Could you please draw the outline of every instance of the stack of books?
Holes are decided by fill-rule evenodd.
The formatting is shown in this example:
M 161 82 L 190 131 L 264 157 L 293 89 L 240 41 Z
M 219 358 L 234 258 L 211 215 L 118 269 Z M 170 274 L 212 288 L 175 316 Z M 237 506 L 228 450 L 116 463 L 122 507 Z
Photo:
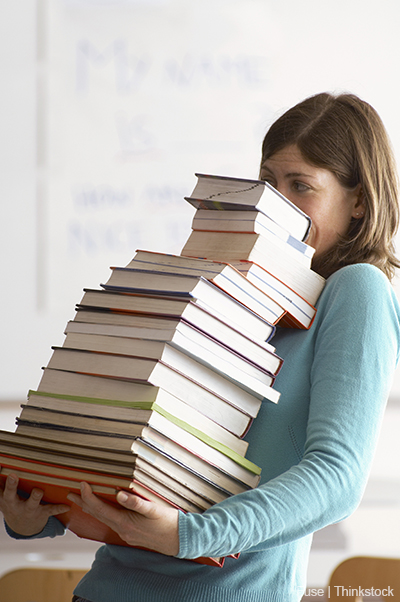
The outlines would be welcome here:
M 197 209 L 192 224 L 192 233 L 180 254 L 191 257 L 201 257 L 228 262 L 264 292 L 278 302 L 287 312 L 280 324 L 293 327 L 309 328 L 315 315 L 315 304 L 325 284 L 324 278 L 310 269 L 314 249 L 305 243 L 311 227 L 311 219 L 265 181 L 196 174 L 198 181 L 190 197 L 184 197 Z
M 28 494 L 34 486 L 44 490 L 44 502 L 69 503 L 66 497 L 69 491 L 79 492 L 79 482 L 88 481 L 95 493 L 114 504 L 116 489 L 131 489 L 148 499 L 175 506 L 185 512 L 201 512 L 230 496 L 258 486 L 261 469 L 245 457 L 249 447 L 244 438 L 263 403 L 278 403 L 279 395 L 273 384 L 283 362 L 271 343 L 277 324 L 308 329 L 315 314 L 314 303 L 324 283 L 310 268 L 312 249 L 304 243 L 310 220 L 274 190 L 268 190 L 272 200 L 262 209 L 260 202 L 249 201 L 246 190 L 259 181 L 199 176 L 199 183 L 189 201 L 198 206 L 189 238 L 180 256 L 139 250 L 127 267 L 112 267 L 108 280 L 97 289 L 85 289 L 73 319 L 66 324 L 64 345 L 55 348 L 36 391 L 31 390 L 17 420 L 16 433 L 0 432 L 0 479 L 15 471 L 19 474 L 21 492 Z M 115 533 L 73 505 L 68 513 L 58 516 L 67 527 L 81 537 L 126 546 Z M 290 221 L 286 213 L 280 225 L 265 213 L 275 201 L 304 226 L 285 234 L 282 224 Z M 225 207 L 223 193 L 210 191 L 208 186 L 246 182 L 245 188 Z M 283 257 L 281 269 L 268 250 L 252 261 L 256 244 L 263 249 L 264 240 L 274 248 L 274 255 Z M 306 289 L 314 288 L 306 300 L 299 294 L 295 279 Z M 218 207 L 228 211 L 209 211 L 217 206 L 208 199 L 218 193 Z M 207 559 L 198 562 L 221 565 L 224 559 Z M 237 245 L 225 243 L 224 235 L 237 240 Z M 206 194 L 200 186 L 208 185 Z

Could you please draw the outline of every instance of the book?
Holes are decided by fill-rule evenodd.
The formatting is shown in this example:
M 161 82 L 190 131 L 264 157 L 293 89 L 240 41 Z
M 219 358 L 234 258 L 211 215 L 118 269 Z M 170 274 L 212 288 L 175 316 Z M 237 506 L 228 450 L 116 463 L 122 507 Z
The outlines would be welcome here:
M 114 267 L 107 283 L 101 285 L 105 290 L 158 296 L 165 297 L 187 298 L 194 297 L 208 307 L 220 307 L 217 293 L 221 290 L 227 291 L 221 288 L 226 283 L 228 288 L 235 286 L 233 280 L 218 274 L 214 277 L 212 282 L 204 277 L 193 274 L 160 273 L 155 271 L 131 268 L 120 268 Z M 285 312 L 277 303 L 265 295 L 231 266 L 227 266 L 227 270 L 235 272 L 246 287 L 250 284 L 252 288 L 251 295 L 247 295 L 243 287 L 237 288 L 237 292 L 233 298 L 234 303 L 239 302 L 253 312 L 272 324 L 276 324 Z M 228 298 L 232 299 L 232 293 L 228 292 Z M 214 285 L 218 279 L 219 283 L 216 287 Z
M 265 181 L 196 173 L 197 182 L 190 196 L 184 198 L 197 209 L 232 210 L 240 211 L 257 210 L 265 213 L 268 217 L 288 230 L 292 236 L 301 240 L 306 240 L 311 226 L 311 219 L 290 201 Z
M 234 494 L 249 490 L 248 486 L 225 473 L 196 456 L 187 454 L 188 464 L 184 464 L 165 452 L 165 439 L 159 433 L 158 447 L 140 439 L 134 440 L 130 450 L 124 451 L 101 449 L 84 445 L 74 445 L 40 437 L 41 430 L 37 429 L 34 435 L 26 435 L 19 432 L 0 431 L 0 454 L 45 463 L 129 478 L 133 476 L 135 467 L 141 459 L 151 465 L 216 503 Z
M 191 469 L 200 475 L 207 478 L 215 484 L 234 494 L 256 487 L 259 483 L 261 470 L 257 467 L 253 466 L 254 472 L 238 465 L 233 466 L 234 472 L 226 468 L 232 465 L 228 458 L 224 457 L 224 464 L 216 464 L 206 460 L 199 454 L 192 453 L 186 448 L 175 441 L 167 437 L 162 433 L 153 429 L 147 429 L 142 438 L 134 440 L 131 446 L 132 453 L 139 453 L 139 445 L 145 444 Z
M 240 437 L 247 432 L 252 420 L 257 415 L 262 401 L 235 386 L 229 389 L 229 401 L 194 381 L 175 371 L 171 374 L 169 368 L 164 369 L 171 378 L 162 383 L 164 388 L 169 384 L 169 390 L 150 383 L 145 383 L 94 375 L 90 375 L 58 369 L 52 369 L 47 366 L 44 370 L 37 391 L 40 393 L 72 398 L 97 398 L 112 405 L 120 405 L 126 402 L 148 401 L 147 402 L 161 401 L 166 395 L 172 395 L 183 401 L 226 429 Z M 162 377 L 164 370 L 161 368 L 159 376 Z
M 244 456 L 248 447 L 248 443 L 210 419 L 194 408 L 172 395 L 164 391 L 158 398 L 157 402 L 145 402 L 141 401 L 129 402 L 123 402 L 73 396 L 64 397 L 30 390 L 28 396 L 28 406 L 56 412 L 71 414 L 77 417 L 95 417 L 99 419 L 113 419 L 121 421 L 134 422 L 145 424 L 153 412 L 157 412 L 164 416 L 181 422 L 184 428 L 188 425 L 194 425 L 212 439 Z M 24 416 L 22 411 L 20 417 Z
M 2 468 L 14 469 L 26 473 L 34 473 L 38 478 L 45 477 L 54 477 L 62 479 L 83 481 L 95 486 L 99 485 L 109 487 L 113 487 L 115 491 L 123 489 L 128 490 L 133 481 L 149 487 L 153 492 L 158 494 L 185 512 L 202 512 L 210 508 L 212 504 L 204 498 L 187 488 L 181 487 L 166 475 L 161 475 L 152 468 L 153 476 L 147 472 L 148 468 L 147 463 L 140 461 L 140 468 L 137 461 L 132 471 L 133 477 L 127 479 L 116 475 L 107 475 L 103 471 L 99 472 L 89 471 L 85 469 L 76 469 L 46 462 L 37 462 L 33 460 L 28 460 L 13 456 L 7 456 L 0 454 L 0 461 Z M 155 474 L 165 482 L 158 484 L 155 478 Z M 166 484 L 167 482 L 173 489 Z
M 45 492 L 41 501 L 56 504 L 67 504 L 71 509 L 67 512 L 56 516 L 67 529 L 76 534 L 78 537 L 113 545 L 129 546 L 126 542 L 119 537 L 115 531 L 85 512 L 78 506 L 70 502 L 66 496 L 71 492 L 80 494 L 78 473 L 76 480 L 65 479 L 16 470 L 12 467 L 1 467 L 0 482 L 4 483 L 7 476 L 12 472 L 19 476 L 19 492 L 28 496 L 35 486 Z M 155 501 L 160 504 L 164 504 L 169 506 L 174 505 L 139 482 L 135 482 L 132 490 L 143 498 Z M 108 487 L 103 485 L 91 484 L 92 489 L 95 494 L 116 507 L 120 507 L 115 500 L 117 491 L 115 487 Z M 195 559 L 195 562 L 212 566 L 223 566 L 225 558 L 221 557 L 216 558 L 208 557 Z M 0 462 L 4 459 L 0 457 Z
M 137 418 L 137 409 L 135 418 L 121 420 L 115 417 L 96 414 L 88 415 L 76 412 L 70 412 L 60 409 L 48 408 L 31 404 L 22 404 L 22 410 L 17 420 L 17 424 L 27 424 L 50 425 L 60 430 L 71 429 L 77 432 L 94 432 L 119 435 L 134 436 L 140 436 L 144 426 L 150 426 L 168 435 L 168 428 L 176 433 L 175 425 L 193 435 L 219 451 L 240 462 L 247 450 L 247 443 L 241 440 L 237 441 L 227 433 L 226 439 L 231 443 L 231 447 L 201 430 L 198 425 L 192 424 L 179 417 L 164 411 L 159 412 L 155 410 L 145 413 Z
M 158 430 L 149 426 L 141 425 L 140 433 L 131 435 L 112 432 L 91 431 L 77 428 L 60 427 L 54 424 L 33 422 L 19 419 L 16 432 L 23 435 L 34 436 L 39 431 L 41 439 L 53 440 L 56 438 L 62 442 L 72 445 L 81 445 L 84 440 L 86 446 L 129 452 L 135 440 L 140 438 L 152 444 L 157 440 L 157 436 L 161 435 L 164 439 L 164 444 L 168 447 L 171 443 L 175 444 L 174 452 L 178 455 L 169 454 L 186 464 L 191 460 L 186 459 L 186 462 L 180 459 L 188 456 L 197 456 L 207 464 L 212 466 L 251 487 L 255 487 L 259 483 L 261 470 L 258 466 L 245 458 L 237 455 L 231 457 L 210 446 L 197 437 L 166 420 L 162 421 L 162 417 L 158 417 Z M 165 428 L 165 433 L 161 430 Z
M 218 483 L 214 482 L 212 468 L 210 464 L 208 470 L 200 468 L 200 473 L 192 467 L 186 466 L 161 451 L 147 442 L 137 439 L 132 444 L 132 451 L 137 457 L 136 463 L 140 463 L 142 461 L 146 462 L 147 470 L 150 474 L 153 468 L 164 473 L 193 491 L 197 492 L 213 503 L 217 503 L 236 493 L 238 493 L 248 490 L 248 486 L 220 471 L 215 479 Z M 193 460 L 201 462 L 195 455 Z
M 155 359 L 162 359 L 164 355 L 167 364 L 168 349 L 172 347 L 215 370 L 235 379 L 235 368 L 262 380 L 263 380 L 263 373 L 274 376 L 280 371 L 283 361 L 276 353 L 266 351 L 262 362 L 258 363 L 222 344 L 221 342 L 188 324 L 183 323 L 174 332 L 167 341 L 160 340 L 98 334 L 74 332 L 67 332 L 62 346 L 66 348 L 95 351 Z M 177 364 L 169 364 L 181 371 Z
M 192 223 L 192 230 L 227 232 L 232 232 L 239 233 L 243 232 L 261 234 L 275 241 L 279 246 L 278 238 L 282 243 L 286 243 L 299 253 L 311 260 L 315 252 L 315 249 L 303 241 L 293 236 L 284 228 L 259 211 L 214 211 L 198 209 L 195 213 Z
M 204 383 L 209 389 L 227 399 L 232 388 L 243 390 L 260 399 L 279 400 L 279 392 L 272 387 L 275 378 L 271 373 L 264 372 L 249 364 L 246 372 L 237 366 L 221 359 L 218 365 L 223 366 L 224 372 L 194 359 L 165 343 L 159 358 L 138 357 L 104 352 L 100 350 L 80 350 L 63 347 L 53 347 L 53 353 L 48 363 L 48 367 L 80 373 L 127 379 L 161 386 L 181 398 L 182 393 L 171 391 L 176 379 L 176 374 L 181 373 L 199 384 Z
M 75 468 L 83 468 L 87 465 L 90 469 L 93 463 L 101 461 L 107 473 L 112 466 L 112 472 L 116 471 L 118 466 L 118 475 L 129 477 L 131 469 L 135 462 L 135 456 L 130 452 L 123 452 L 116 450 L 101 450 L 81 444 L 77 444 L 72 449 L 70 445 L 57 440 L 51 440 L 40 437 L 40 431 L 38 430 L 32 435 L 27 435 L 15 432 L 0 430 L 0 451 L 6 455 L 19 456 L 23 458 L 62 464 L 70 465 Z M 44 459 L 41 454 L 46 454 Z
M 157 470 L 154 466 L 149 466 L 145 463 L 141 463 L 135 471 L 135 477 L 133 480 L 150 489 L 157 494 L 161 495 L 176 505 L 181 509 L 187 512 L 195 512 L 200 513 L 205 511 L 210 508 L 214 504 L 208 500 L 162 472 Z M 190 506 L 194 509 L 189 510 Z
M 294 291 L 308 303 L 314 307 L 325 285 L 325 279 L 317 273 L 312 270 L 306 270 L 300 269 L 289 262 L 283 262 L 279 256 L 271 256 L 267 267 L 261 266 L 254 262 L 243 260 L 237 261 L 233 261 L 233 265 L 249 279 L 261 287 L 269 282 L 269 275 L 272 275 Z
M 202 257 L 219 261 L 225 261 L 233 265 L 233 261 L 245 260 L 257 263 L 268 270 L 271 255 L 279 255 L 281 263 L 293 263 L 293 269 L 305 271 L 310 269 L 311 260 L 304 255 L 294 253 L 290 246 L 286 243 L 279 245 L 260 234 L 250 233 L 238 233 L 206 231 L 192 231 L 181 252 L 181 256 L 192 257 Z
M 81 479 L 70 480 L 20 471 L 12 466 L 1 466 L 0 481 L 4 484 L 6 478 L 11 472 L 16 473 L 19 478 L 19 487 L 18 491 L 29 495 L 34 487 L 44 491 L 43 502 L 57 504 L 68 504 L 72 509 L 66 513 L 57 515 L 58 519 L 70 530 L 83 538 L 110 543 L 117 545 L 126 545 L 113 530 L 84 512 L 76 505 L 71 503 L 67 498 L 68 493 L 72 492 L 80 495 L 79 483 Z M 115 497 L 118 490 L 114 487 L 108 487 L 90 483 L 93 492 L 104 500 L 112 504 L 117 504 Z M 0 464 L 6 459 L 0 456 Z M 159 503 L 165 503 L 160 498 Z
M 206 305 L 198 299 L 181 299 L 170 297 L 143 295 L 93 289 L 84 289 L 84 294 L 77 308 L 100 308 L 117 311 L 132 312 L 139 314 L 158 315 L 184 318 L 191 322 L 190 318 L 193 314 L 193 305 L 201 307 L 226 324 L 252 338 L 256 337 L 260 340 L 269 340 L 273 326 L 268 322 L 236 301 L 213 284 L 217 298 L 212 306 Z
M 137 253 L 131 262 L 124 268 L 113 267 L 111 276 L 103 286 L 106 290 L 125 290 L 146 293 L 176 296 L 198 296 L 207 303 L 210 293 L 203 284 L 203 278 L 216 285 L 252 311 L 274 325 L 284 314 L 282 307 L 260 290 L 237 270 L 228 264 L 216 262 L 212 266 L 209 262 L 198 259 L 194 261 L 186 257 L 141 251 Z
M 199 507 L 204 509 L 227 498 L 232 494 L 165 456 L 159 453 L 156 459 L 157 450 L 150 451 L 150 462 L 143 458 L 149 456 L 146 449 L 133 456 L 134 462 L 129 466 L 104 462 L 99 456 L 94 460 L 84 457 L 56 454 L 41 450 L 34 450 L 3 443 L 0 431 L 0 456 L 12 457 L 14 468 L 26 469 L 26 461 L 30 461 L 30 469 L 50 475 L 57 476 L 61 467 L 69 471 L 75 467 L 83 471 L 96 472 L 105 476 L 113 484 L 117 483 L 113 477 L 123 477 L 127 479 L 134 480 L 140 471 L 158 479 L 167 486 L 181 495 L 185 496 Z M 0 461 L 5 466 L 8 462 Z M 103 484 L 107 481 L 102 478 Z M 144 448 L 149 447 L 144 444 Z
M 67 323 L 64 333 L 96 334 L 143 339 L 148 340 L 168 341 L 172 339 L 175 331 L 180 331 L 183 325 L 187 324 L 215 339 L 228 348 L 256 363 L 262 363 L 277 350 L 269 343 L 248 338 L 238 331 L 232 329 L 210 316 L 210 330 L 199 329 L 192 323 L 180 318 L 174 318 L 164 319 L 158 316 L 144 317 L 145 322 L 140 326 L 140 317 L 136 315 L 114 313 L 105 311 L 105 312 L 78 310 L 74 319 Z M 136 325 L 132 325 L 131 318 L 136 319 Z M 147 328 L 144 324 L 148 324 Z
M 126 267 L 137 265 L 146 269 L 171 273 L 193 274 L 200 274 L 218 284 L 216 278 L 225 274 L 226 278 L 231 279 L 236 273 L 229 264 L 217 261 L 188 257 L 138 250 L 132 260 Z M 252 282 L 263 293 L 279 304 L 287 313 L 280 319 L 279 324 L 303 328 L 309 328 L 315 315 L 316 311 L 314 307 L 283 282 L 264 270 L 262 279 L 259 274 L 251 274 L 246 279 Z M 230 215 L 232 212 L 222 212 L 221 215 Z M 216 213 L 205 211 L 205 213 Z
M 0 454 L 4 456 L 10 456 L 19 460 L 28 460 L 48 465 L 50 464 L 68 468 L 75 468 L 83 470 L 102 473 L 119 477 L 131 478 L 138 458 L 131 454 L 128 462 L 125 454 L 119 452 L 103 450 L 94 456 L 94 449 L 78 446 L 77 451 L 66 443 L 54 442 L 56 446 L 46 445 L 46 441 L 37 437 L 30 437 L 14 432 L 12 440 L 8 441 L 4 435 L 11 432 L 0 431 Z
M 223 220 L 216 220 L 216 225 L 213 229 L 210 225 L 208 229 L 196 227 L 191 229 L 194 231 L 203 232 L 213 232 L 223 234 L 225 238 L 237 239 L 239 246 L 243 246 L 246 251 L 251 236 L 255 241 L 254 246 L 257 251 L 261 253 L 265 247 L 264 254 L 271 252 L 270 249 L 275 248 L 277 252 L 282 251 L 286 255 L 301 263 L 309 269 L 315 249 L 304 242 L 294 238 L 286 231 L 286 239 L 276 235 L 272 230 L 266 228 L 254 227 L 253 231 L 244 230 L 240 231 L 232 231 L 227 228 L 220 230 L 218 228 L 218 222 Z M 195 213 L 211 214 L 219 216 L 230 215 L 233 213 L 245 214 L 247 212 L 232 212 L 228 211 L 220 212 L 214 211 L 200 210 Z M 269 222 L 284 232 L 285 230 L 270 220 Z M 268 220 L 266 216 L 258 212 L 259 215 Z M 233 220 L 229 220 L 229 225 Z M 250 212 L 253 214 L 257 212 Z
M 273 298 L 287 311 L 279 323 L 280 326 L 309 329 L 316 314 L 316 308 L 293 289 L 288 286 L 288 285 L 266 270 L 255 264 L 253 264 L 251 269 L 246 272 L 247 278 L 255 283 L 260 289 Z

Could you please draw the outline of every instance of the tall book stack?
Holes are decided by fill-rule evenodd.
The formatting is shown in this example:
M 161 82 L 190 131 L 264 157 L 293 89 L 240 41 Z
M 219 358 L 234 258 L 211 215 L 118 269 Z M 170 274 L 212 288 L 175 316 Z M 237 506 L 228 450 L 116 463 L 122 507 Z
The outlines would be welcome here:
M 131 488 L 144 498 L 173 505 L 185 512 L 201 512 L 232 495 L 258 486 L 261 469 L 245 457 L 249 447 L 244 438 L 262 403 L 277 403 L 280 396 L 273 383 L 283 363 L 271 343 L 277 324 L 308 329 L 315 314 L 315 302 L 325 282 L 309 268 L 313 250 L 303 242 L 310 226 L 309 219 L 277 192 L 260 182 L 198 175 L 198 183 L 189 200 L 197 209 L 188 241 L 180 256 L 139 250 L 127 267 L 113 267 L 107 281 L 97 289 L 85 289 L 73 319 L 66 324 L 64 344 L 54 349 L 37 389 L 30 392 L 17 420 L 16 432 L 0 432 L 0 478 L 17 471 L 22 492 L 29 493 L 34 486 L 44 489 L 44 502 L 72 504 L 65 498 L 69 491 L 78 491 L 81 480 L 90 483 L 94 492 L 115 504 L 115 490 Z M 125 545 L 115 533 L 73 505 L 68 513 L 58 516 L 67 527 L 81 537 Z M 206 559 L 198 562 L 221 565 L 224 559 Z M 261 188 L 259 200 L 248 195 Z M 268 215 L 269 205 L 282 213 Z

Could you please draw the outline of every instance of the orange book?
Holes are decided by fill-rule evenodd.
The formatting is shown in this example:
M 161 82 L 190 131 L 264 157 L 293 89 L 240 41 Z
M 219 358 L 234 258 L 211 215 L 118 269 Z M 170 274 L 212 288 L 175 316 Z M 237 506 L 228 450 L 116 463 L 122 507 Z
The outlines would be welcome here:
M 83 511 L 80 507 L 68 500 L 67 495 L 71 492 L 80 495 L 79 482 L 84 481 L 89 482 L 94 493 L 100 498 L 117 507 L 121 507 L 116 501 L 115 497 L 118 491 L 124 489 L 131 492 L 130 486 L 132 482 L 135 493 L 146 499 L 166 505 L 177 507 L 168 500 L 137 481 L 103 474 L 75 469 L 65 469 L 59 466 L 43 463 L 43 474 L 37 467 L 38 462 L 33 463 L 34 469 L 29 468 L 30 460 L 22 460 L 25 465 L 24 471 L 20 469 L 21 459 L 0 454 L 0 482 L 3 486 L 6 478 L 11 472 L 18 475 L 19 479 L 18 491 L 23 496 L 29 495 L 33 488 L 40 488 L 44 493 L 41 503 L 64 504 L 70 506 L 70 511 L 57 515 L 58 520 L 69 530 L 81 538 L 114 545 L 129 546 L 120 536 L 109 527 Z M 203 557 L 192 560 L 197 563 L 223 567 L 224 558 Z M 54 476 L 48 476 L 48 467 L 54 468 Z M 68 472 L 70 478 L 65 477 Z

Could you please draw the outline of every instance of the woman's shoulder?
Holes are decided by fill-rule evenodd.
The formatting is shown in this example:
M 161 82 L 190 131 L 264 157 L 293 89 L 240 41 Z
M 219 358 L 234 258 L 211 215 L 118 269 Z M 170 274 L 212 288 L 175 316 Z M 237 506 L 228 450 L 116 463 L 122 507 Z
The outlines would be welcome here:
M 383 272 L 373 265 L 364 263 L 346 266 L 340 269 L 328 278 L 324 289 L 317 304 L 317 315 L 321 319 L 331 316 L 337 317 L 337 312 L 346 315 L 349 321 L 359 322 L 362 317 L 376 319 L 380 316 L 388 318 L 396 324 L 400 323 L 400 307 L 394 290 L 390 282 Z
M 390 282 L 384 273 L 377 267 L 367 263 L 360 263 L 346 266 L 338 270 L 327 279 L 325 287 L 321 297 L 330 295 L 355 296 L 360 300 L 365 296 L 369 298 L 383 297 L 387 296 L 391 298 L 395 298 L 394 290 Z
M 364 282 L 373 284 L 375 283 L 381 286 L 384 284 L 390 286 L 389 280 L 381 270 L 375 266 L 368 263 L 358 263 L 356 264 L 348 265 L 341 268 L 331 275 L 327 280 L 327 284 L 339 281 L 343 283 L 348 281 L 350 282 L 355 280 L 361 283 Z

